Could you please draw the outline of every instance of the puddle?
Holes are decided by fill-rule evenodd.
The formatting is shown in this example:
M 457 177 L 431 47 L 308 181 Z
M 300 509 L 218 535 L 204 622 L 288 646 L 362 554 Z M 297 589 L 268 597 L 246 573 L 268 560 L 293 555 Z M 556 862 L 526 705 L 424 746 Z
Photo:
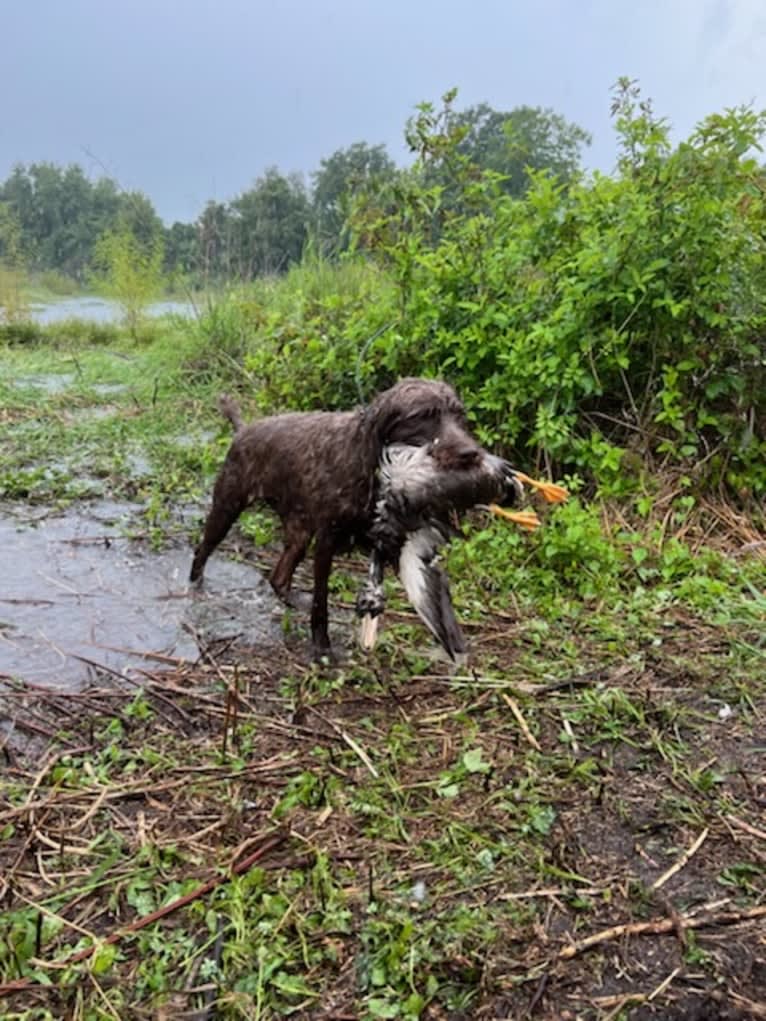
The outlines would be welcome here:
M 192 434 L 188 433 L 172 438 L 172 442 L 178 447 L 182 449 L 193 449 L 212 442 L 218 435 L 217 430 L 209 429 Z
M 120 411 L 119 406 L 111 404 L 109 405 L 99 405 L 77 408 L 64 412 L 65 419 L 70 422 L 82 422 L 102 420 L 117 415 Z
M 210 561 L 203 590 L 189 589 L 187 580 L 192 551 L 185 545 L 158 552 L 123 536 L 124 527 L 136 513 L 136 506 L 105 501 L 53 516 L 16 505 L 0 511 L 0 674 L 63 690 L 77 690 L 101 669 L 112 675 L 128 676 L 138 668 L 161 669 L 161 655 L 196 661 L 201 646 L 227 639 L 243 645 L 281 644 L 283 608 L 256 569 L 218 556 Z
M 62 393 L 73 385 L 75 378 L 74 373 L 46 373 L 17 376 L 12 382 L 14 386 L 21 388 L 31 388 L 43 390 L 47 394 L 54 395 Z M 126 383 L 95 383 L 89 385 L 89 389 L 100 396 L 111 396 L 123 393 L 129 389 Z
M 49 395 L 60 394 L 71 386 L 75 378 L 73 373 L 51 373 L 49 374 L 38 374 L 18 376 L 13 381 L 13 385 L 22 388 L 33 388 L 42 390 Z
M 140 451 L 134 450 L 126 452 L 124 459 L 125 468 L 130 476 L 135 479 L 140 479 L 152 475 L 153 471 L 152 463 L 148 456 Z
M 128 388 L 127 384 L 117 383 L 97 383 L 90 386 L 91 390 L 100 395 L 113 395 L 125 392 Z

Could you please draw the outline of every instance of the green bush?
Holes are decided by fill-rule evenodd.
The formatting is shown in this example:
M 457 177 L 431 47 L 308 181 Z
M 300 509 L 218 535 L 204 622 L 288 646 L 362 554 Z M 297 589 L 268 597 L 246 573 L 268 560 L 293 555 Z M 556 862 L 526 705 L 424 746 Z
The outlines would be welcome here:
M 36 284 L 45 291 L 56 296 L 69 296 L 78 292 L 79 286 L 75 280 L 63 273 L 56 270 L 47 270 L 40 273 L 35 280 Z
M 398 176 L 385 195 L 360 196 L 352 217 L 358 252 L 337 267 L 310 257 L 282 278 L 265 278 L 214 301 L 198 325 L 188 363 L 195 371 L 223 375 L 249 395 L 261 410 L 352 406 L 404 374 L 446 377 L 458 387 L 483 442 L 510 455 L 522 467 L 538 465 L 551 475 L 578 474 L 612 497 L 647 491 L 655 474 L 683 475 L 697 490 L 725 485 L 745 498 L 766 490 L 766 303 L 766 176 L 751 155 L 766 131 L 766 116 L 743 108 L 708 117 L 681 145 L 671 147 L 667 127 L 627 80 L 617 86 L 614 108 L 621 157 L 617 173 L 561 183 L 545 172 L 530 172 L 530 186 L 523 198 L 508 197 L 497 174 L 479 170 L 460 150 L 460 133 L 449 127 L 450 119 L 425 105 L 409 128 L 408 139 L 420 158 L 413 169 Z
M 481 172 L 457 151 L 458 140 L 443 132 L 443 118 L 424 106 L 414 128 L 423 171 L 401 178 L 395 203 L 382 214 L 377 204 L 356 210 L 357 235 L 396 281 L 400 317 L 397 331 L 381 336 L 371 354 L 390 373 L 418 372 L 449 377 L 460 389 L 486 441 L 514 450 L 522 463 L 544 459 L 556 469 L 584 469 L 602 483 L 629 473 L 635 466 L 683 466 L 714 484 L 724 480 L 741 491 L 766 489 L 766 360 L 762 341 L 766 327 L 766 177 L 750 154 L 766 131 L 766 116 L 743 108 L 707 118 L 686 141 L 672 149 L 666 125 L 654 116 L 630 82 L 618 85 L 614 111 L 622 155 L 618 174 L 562 185 L 544 172 L 533 173 L 526 197 L 512 200 L 501 191 L 496 175 Z M 423 186 L 430 163 L 445 164 L 462 191 L 462 202 L 443 205 L 443 188 Z
M 313 258 L 290 270 L 284 277 L 263 279 L 245 288 L 233 290 L 212 303 L 194 328 L 197 340 L 188 363 L 194 370 L 228 376 L 232 385 L 240 387 L 263 413 L 289 409 L 348 408 L 366 399 L 378 388 L 381 378 L 368 354 L 371 338 L 395 322 L 394 291 L 386 276 L 362 259 L 350 259 L 335 266 Z

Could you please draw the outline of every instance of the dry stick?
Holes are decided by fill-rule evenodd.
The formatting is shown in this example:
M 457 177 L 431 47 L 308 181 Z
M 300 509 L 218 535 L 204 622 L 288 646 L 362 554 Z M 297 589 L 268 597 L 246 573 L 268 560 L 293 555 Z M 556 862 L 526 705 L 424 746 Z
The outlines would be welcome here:
M 233 680 L 229 685 L 229 695 L 232 701 L 232 715 L 231 719 L 232 739 L 232 745 L 236 749 L 238 741 L 237 731 L 238 727 L 238 715 L 240 700 L 240 683 L 239 672 L 235 669 L 233 676 Z
M 665 918 L 642 922 L 617 925 L 601 931 L 568 946 L 559 951 L 555 959 L 560 960 L 569 960 L 586 950 L 606 942 L 625 936 L 638 935 L 646 933 L 659 934 L 676 931 L 680 920 L 682 928 L 694 929 L 717 925 L 726 925 L 758 918 L 766 916 L 766 905 L 738 912 L 726 912 L 716 916 L 680 916 L 680 918 Z
M 245 873 L 263 856 L 283 843 L 287 835 L 287 830 L 281 830 L 264 840 L 252 854 L 231 867 L 227 874 L 219 875 L 197 887 L 184 896 L 180 897 L 161 908 L 136 920 L 129 925 L 110 934 L 100 943 L 95 943 L 70 956 L 63 961 L 54 964 L 39 962 L 43 966 L 67 967 L 91 957 L 97 947 L 117 943 L 126 936 L 139 931 L 205 895 L 227 882 L 232 877 Z M 0 986 L 0 996 L 30 988 L 39 984 L 31 979 L 21 979 Z
M 138 682 L 124 673 L 122 673 L 106 665 L 78 654 L 72 653 L 67 654 L 72 658 L 78 660 L 96 669 L 104 671 L 113 676 L 122 682 L 130 684 L 142 692 L 144 687 Z M 157 706 L 154 706 L 155 710 L 165 721 L 173 729 L 177 726 L 177 722 L 172 719 L 169 715 Z M 157 694 L 157 698 L 169 705 L 172 709 L 176 709 L 172 702 L 165 698 L 161 694 Z
M 364 749 L 344 730 L 340 727 L 332 720 L 327 718 L 312 706 L 305 707 L 313 713 L 323 722 L 331 728 L 352 750 L 359 758 L 375 779 L 379 779 L 379 774 Z
M 766 1019 L 766 1004 L 753 1001 L 729 989 L 726 994 L 719 991 L 711 991 L 707 994 L 717 1002 L 722 1003 L 728 1006 L 732 1000 L 739 1006 L 748 1012 L 752 1017 L 760 1019 Z
M 503 691 L 502 696 L 510 708 L 519 725 L 524 736 L 530 745 L 537 751 L 541 751 L 541 746 L 530 730 L 526 722 L 516 701 Z
M 557 886 L 559 887 L 548 887 L 498 895 L 497 899 L 501 901 L 513 901 L 531 899 L 545 897 L 555 897 L 566 896 L 570 894 L 571 890 L 565 887 Z M 578 888 L 578 895 L 584 896 L 593 895 L 603 895 L 608 888 L 607 884 L 602 886 L 582 887 Z
M 17 713 L 12 720 L 13 726 L 31 733 L 40 735 L 52 740 L 58 736 L 57 732 L 40 724 L 22 718 Z
M 579 754 L 579 746 L 574 734 L 571 724 L 567 717 L 562 714 L 562 718 L 563 728 L 570 742 L 570 747 L 575 755 Z
M 683 868 L 702 845 L 706 839 L 709 833 L 709 828 L 706 827 L 699 835 L 692 845 L 681 855 L 679 859 L 658 878 L 650 887 L 653 890 L 658 890 L 674 875 Z
M 33 908 L 41 914 L 46 916 L 56 921 L 86 937 L 95 941 L 98 939 L 94 933 L 73 922 L 68 920 L 61 915 L 45 907 L 43 904 L 37 903 L 18 891 L 17 896 L 29 906 Z
M 92 971 L 87 973 L 89 978 L 101 1000 L 102 1000 L 106 1011 L 115 1021 L 120 1021 L 119 1015 L 115 1011 L 105 994 Z
M 147 650 L 143 651 L 124 647 L 98 643 L 96 647 L 108 651 L 129 655 L 142 659 L 148 659 L 179 668 L 194 664 L 188 659 L 184 658 Z
M 225 708 L 222 731 L 221 742 L 221 755 L 225 762 L 227 758 L 228 733 L 229 733 L 232 705 L 231 688 L 227 686 L 225 698 Z
M 37 702 L 42 701 L 61 701 L 64 697 L 68 701 L 84 700 L 94 702 L 95 706 L 99 706 L 98 700 L 108 698 L 133 698 L 132 692 L 108 690 L 101 688 L 96 688 L 81 692 L 67 692 L 63 697 L 60 691 L 36 686 L 30 686 L 20 691 L 0 691 L 0 695 L 3 699 L 11 697 L 33 699 Z M 56 710 L 63 707 L 56 705 Z M 77 715 L 74 711 L 69 715 Z M 0 674 L 0 681 L 4 675 Z
M 648 994 L 637 992 L 624 993 L 593 997 L 587 1001 L 594 1006 L 606 1009 L 613 1007 L 618 1011 L 629 1004 L 638 1004 L 646 1002 L 648 998 Z M 614 1017 L 613 1013 L 607 1017 Z
M 725 816 L 726 821 L 750 835 L 762 840 L 766 841 L 766 832 L 765 832 L 730 814 Z
M 647 1002 L 650 1002 L 665 992 L 665 991 L 674 980 L 682 969 L 679 965 L 663 979 L 659 984 L 647 997 Z

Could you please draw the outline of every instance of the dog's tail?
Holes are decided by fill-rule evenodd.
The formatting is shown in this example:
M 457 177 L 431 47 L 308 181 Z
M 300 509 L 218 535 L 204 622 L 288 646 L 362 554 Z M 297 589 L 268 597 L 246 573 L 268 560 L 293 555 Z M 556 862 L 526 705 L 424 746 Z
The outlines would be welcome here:
M 219 409 L 222 413 L 229 421 L 236 432 L 240 431 L 244 425 L 239 406 L 235 400 L 226 394 L 222 394 L 218 403 Z

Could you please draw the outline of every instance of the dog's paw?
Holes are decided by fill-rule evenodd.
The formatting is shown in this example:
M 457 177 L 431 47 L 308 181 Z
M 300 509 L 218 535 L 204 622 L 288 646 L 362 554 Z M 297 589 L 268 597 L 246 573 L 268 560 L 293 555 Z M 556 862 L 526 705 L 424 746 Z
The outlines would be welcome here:
M 320 645 L 314 644 L 312 648 L 312 661 L 317 665 L 327 667 L 335 666 L 338 662 L 338 657 L 334 650 L 328 645 Z

